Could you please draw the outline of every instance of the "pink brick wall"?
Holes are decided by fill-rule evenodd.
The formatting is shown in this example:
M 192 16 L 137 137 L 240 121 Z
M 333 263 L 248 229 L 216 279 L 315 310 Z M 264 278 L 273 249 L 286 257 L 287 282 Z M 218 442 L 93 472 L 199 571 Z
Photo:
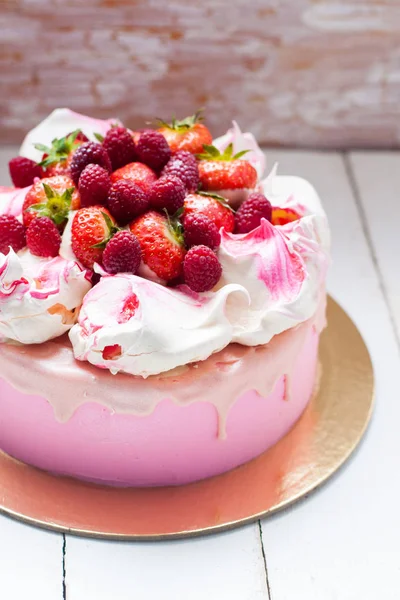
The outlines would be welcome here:
M 0 0 L 0 141 L 18 141 L 24 132 L 55 107 L 63 106 L 100 116 L 119 116 L 132 128 L 155 116 L 186 115 L 201 106 L 207 106 L 208 121 L 216 134 L 224 131 L 233 117 L 267 144 L 317 146 L 398 146 L 400 142 L 400 0 L 394 0 L 80 0 Z

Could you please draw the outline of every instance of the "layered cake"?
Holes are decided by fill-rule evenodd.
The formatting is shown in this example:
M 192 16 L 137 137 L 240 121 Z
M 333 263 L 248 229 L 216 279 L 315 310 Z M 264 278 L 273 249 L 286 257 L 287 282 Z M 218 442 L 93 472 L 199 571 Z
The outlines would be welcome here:
M 158 486 L 183 484 L 220 474 L 253 459 L 284 436 L 300 416 L 318 387 L 318 342 L 325 323 L 325 281 L 329 255 L 329 229 L 321 203 L 313 187 L 301 178 L 278 175 L 276 165 L 266 174 L 265 156 L 250 133 L 242 133 L 236 122 L 224 136 L 214 139 L 199 115 L 170 123 L 158 122 L 153 129 L 129 130 L 116 120 L 100 121 L 60 108 L 27 135 L 18 154 L 9 164 L 13 186 L 0 189 L 0 449 L 17 459 L 53 473 L 117 486 Z

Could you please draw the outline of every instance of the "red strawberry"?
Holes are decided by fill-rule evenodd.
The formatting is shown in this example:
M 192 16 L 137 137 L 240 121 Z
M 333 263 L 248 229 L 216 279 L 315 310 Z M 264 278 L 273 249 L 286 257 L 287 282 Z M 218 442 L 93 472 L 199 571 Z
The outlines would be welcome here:
M 86 136 L 79 130 L 75 130 L 75 131 L 62 138 L 56 139 L 53 140 L 50 147 L 40 144 L 36 144 L 35 148 L 43 152 L 42 162 L 38 164 L 46 170 L 46 176 L 50 177 L 57 175 L 70 175 L 70 164 L 75 150 L 87 140 Z
M 43 179 L 34 184 L 25 197 L 22 210 L 23 214 L 23 223 L 28 227 L 32 220 L 38 216 L 45 216 L 49 217 L 58 225 L 62 225 L 68 217 L 69 210 L 77 210 L 80 206 L 80 197 L 71 178 L 65 175 L 61 175 Z M 34 205 L 35 210 L 31 209 Z
M 82 265 L 88 268 L 93 268 L 94 262 L 101 263 L 103 253 L 105 246 L 117 229 L 113 218 L 107 209 L 101 206 L 89 206 L 91 207 L 82 208 L 76 213 L 73 219 L 71 233 L 71 246 L 75 255 Z
M 189 151 L 194 154 L 202 153 L 204 145 L 208 145 L 212 143 L 212 135 L 206 126 L 200 122 L 202 118 L 199 110 L 195 115 L 186 118 L 180 121 L 173 119 L 170 124 L 160 120 L 161 126 L 158 130 L 165 138 L 173 154 L 181 150 Z
M 136 236 L 139 241 L 142 253 L 142 259 L 145 265 L 160 279 L 164 281 L 171 281 L 181 275 L 185 251 L 183 243 L 183 237 L 180 230 L 179 224 L 170 221 L 164 216 L 154 211 L 150 211 L 139 217 L 130 224 L 130 230 Z
M 113 172 L 111 178 L 112 184 L 123 179 L 128 179 L 132 181 L 142 188 L 148 194 L 152 185 L 157 179 L 156 173 L 145 164 L 138 162 L 133 162 Z
M 233 155 L 233 146 L 231 143 L 222 154 L 215 146 L 204 146 L 204 152 L 198 155 L 200 161 L 198 166 L 199 170 L 200 182 L 203 190 L 210 191 L 216 191 L 228 189 L 252 189 L 256 186 L 257 180 L 257 172 L 250 162 L 240 158 L 248 151 L 243 151 Z
M 190 194 L 185 198 L 184 207 L 184 215 L 195 214 L 199 213 L 206 215 L 217 227 L 219 231 L 222 227 L 228 232 L 233 232 L 235 224 L 234 214 L 229 206 L 223 198 L 216 195 L 201 192 L 197 194 Z
M 41 167 L 33 161 L 28 158 L 17 156 L 9 161 L 9 170 L 11 179 L 15 187 L 22 188 L 32 185 L 36 177 L 43 178 L 43 171 Z
M 16 253 L 26 246 L 26 229 L 24 225 L 17 220 L 15 216 L 7 215 L 0 215 L 0 252 L 5 255 L 8 255 L 10 246 Z
M 58 255 L 61 243 L 61 235 L 53 221 L 47 217 L 38 217 L 32 221 L 27 230 L 26 235 L 26 239 L 28 248 L 33 255 L 44 257 L 54 257 Z

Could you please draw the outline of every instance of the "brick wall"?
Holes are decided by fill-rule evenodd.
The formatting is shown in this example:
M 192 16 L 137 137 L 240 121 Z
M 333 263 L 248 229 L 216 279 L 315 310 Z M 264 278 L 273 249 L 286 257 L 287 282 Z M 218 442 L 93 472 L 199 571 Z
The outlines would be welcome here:
M 208 121 L 216 134 L 225 130 L 232 118 L 255 133 L 261 141 L 277 145 L 324 146 L 398 146 L 400 142 L 400 0 L 116 0 L 0 0 L 0 141 L 18 141 L 24 132 L 56 106 L 65 106 L 97 116 L 119 116 L 132 128 L 155 116 L 184 116 L 202 106 L 208 108 Z

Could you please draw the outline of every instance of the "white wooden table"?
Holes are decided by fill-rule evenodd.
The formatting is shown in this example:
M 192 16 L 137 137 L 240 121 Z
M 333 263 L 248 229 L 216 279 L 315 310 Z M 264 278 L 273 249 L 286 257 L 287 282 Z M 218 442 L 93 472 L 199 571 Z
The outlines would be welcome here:
M 96 541 L 40 531 L 0 516 L 0 599 L 10 600 L 231 600 L 398 600 L 400 596 L 400 404 L 398 378 L 400 374 L 400 153 L 355 152 L 350 154 L 271 150 L 267 153 L 269 164 L 278 159 L 281 173 L 303 175 L 315 185 L 325 204 L 333 234 L 333 263 L 329 277 L 329 291 L 349 313 L 363 334 L 372 356 L 376 374 L 377 403 L 372 423 L 360 448 L 337 476 L 306 500 L 271 518 L 229 533 L 191 540 L 153 543 L 124 543 Z M 5 163 L 16 149 L 6 148 L 0 151 L 1 185 L 7 182 Z

